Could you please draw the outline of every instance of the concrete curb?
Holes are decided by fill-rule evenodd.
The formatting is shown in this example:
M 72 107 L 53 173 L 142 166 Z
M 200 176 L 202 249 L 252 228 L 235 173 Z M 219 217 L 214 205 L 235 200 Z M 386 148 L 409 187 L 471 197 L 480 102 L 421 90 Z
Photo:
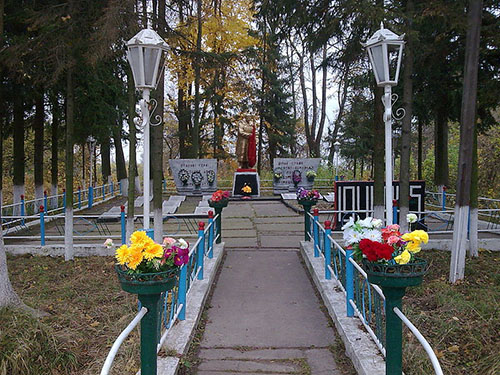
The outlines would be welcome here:
M 346 348 L 346 354 L 351 360 L 356 370 L 359 375 L 385 375 L 385 361 L 374 342 L 369 335 L 363 328 L 357 317 L 353 318 L 347 317 L 346 310 L 346 301 L 344 293 L 338 288 L 336 280 L 326 280 L 324 274 L 324 257 L 319 257 L 315 258 L 313 254 L 313 247 L 311 242 L 300 241 L 300 252 L 316 287 L 320 293 L 324 303 Z
M 213 286 L 215 278 L 225 251 L 223 243 L 214 246 L 214 257 L 211 259 L 205 258 L 204 276 L 204 280 L 196 280 L 188 294 L 189 302 L 186 309 L 186 319 L 183 321 L 178 321 L 171 329 L 164 343 L 163 348 L 169 355 L 165 357 L 158 357 L 158 375 L 176 375 L 180 364 L 180 358 L 187 353 L 195 332 L 197 326 L 201 318 L 201 315 L 207 298 Z M 170 355 L 174 351 L 176 355 Z

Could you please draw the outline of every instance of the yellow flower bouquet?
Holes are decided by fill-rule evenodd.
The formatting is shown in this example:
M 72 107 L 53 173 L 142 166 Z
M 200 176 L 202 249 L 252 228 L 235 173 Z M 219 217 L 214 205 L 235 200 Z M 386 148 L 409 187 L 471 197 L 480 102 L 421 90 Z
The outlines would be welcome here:
M 130 238 L 130 246 L 126 245 L 122 245 L 116 250 L 115 257 L 117 261 L 117 270 L 120 270 L 130 276 L 140 276 L 149 275 L 153 277 L 158 273 L 176 271 L 183 265 L 189 261 L 189 243 L 182 239 L 165 238 L 163 244 L 157 244 L 143 231 L 135 231 Z

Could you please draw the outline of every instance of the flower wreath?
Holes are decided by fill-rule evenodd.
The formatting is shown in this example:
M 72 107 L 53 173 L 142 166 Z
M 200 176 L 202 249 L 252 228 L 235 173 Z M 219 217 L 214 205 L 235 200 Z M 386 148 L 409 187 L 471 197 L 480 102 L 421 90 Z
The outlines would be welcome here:
M 203 180 L 203 177 L 200 171 L 193 171 L 191 175 L 191 179 L 194 184 L 194 185 L 199 186 Z
M 186 185 L 188 181 L 190 176 L 189 177 L 189 172 L 185 169 L 181 169 L 178 173 L 178 177 L 181 182 L 185 185 Z
M 206 172 L 207 178 L 207 182 L 211 184 L 215 181 L 215 171 L 213 170 L 209 170 Z

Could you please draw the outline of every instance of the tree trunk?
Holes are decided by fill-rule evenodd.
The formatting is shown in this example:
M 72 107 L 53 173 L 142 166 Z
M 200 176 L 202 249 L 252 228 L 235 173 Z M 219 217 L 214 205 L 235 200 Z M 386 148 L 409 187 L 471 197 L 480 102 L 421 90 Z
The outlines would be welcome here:
M 23 97 L 19 94 L 14 96 L 14 114 L 13 147 L 13 198 L 14 204 L 19 204 L 21 200 L 21 195 L 24 195 L 25 188 L 24 184 L 25 174 L 24 145 L 25 132 L 24 125 L 24 110 Z M 14 215 L 20 215 L 20 206 L 16 205 L 14 208 Z
M 478 234 L 478 164 L 478 148 L 477 144 L 478 130 L 476 125 L 474 132 L 473 155 L 471 177 L 470 210 L 469 242 L 469 255 L 472 257 L 479 257 Z
M 308 145 L 308 152 L 311 157 L 314 148 L 314 144 L 311 133 L 309 124 L 308 111 L 307 89 L 305 80 L 304 67 L 303 55 L 299 54 L 299 77 L 301 86 L 303 107 L 303 119 L 307 145 Z
M 422 171 L 423 155 L 423 124 L 421 120 L 419 120 L 418 123 L 418 147 L 417 164 L 417 168 L 418 170 L 417 175 L 417 179 L 422 181 L 423 177 Z
M 202 19 L 201 14 L 202 2 L 201 0 L 197 0 L 197 32 L 196 53 L 194 63 L 195 73 L 195 85 L 194 108 L 194 125 L 192 131 L 192 155 L 195 159 L 200 157 L 200 147 L 199 143 L 200 129 L 200 89 L 201 67 L 201 53 L 202 31 Z
M 153 182 L 153 201 L 154 223 L 154 238 L 157 243 L 161 243 L 163 234 L 162 200 L 162 181 L 163 173 L 162 169 L 163 163 L 163 135 L 164 91 L 164 73 L 160 78 L 158 86 L 154 93 L 157 101 L 157 105 L 152 117 L 156 124 L 159 120 L 160 124 L 153 126 L 151 130 L 151 150 L 155 150 L 152 154 L 151 163 L 151 167 Z M 159 7 L 158 20 L 165 20 L 164 8 L 165 9 L 164 0 L 159 2 Z M 165 36 L 163 28 L 159 25 L 156 26 L 161 37 Z
M 44 152 L 43 148 L 44 142 L 44 95 L 42 91 L 41 93 L 36 95 L 35 100 L 34 136 L 34 179 L 35 187 L 36 209 L 37 212 L 41 204 L 43 205 L 44 188 L 43 171 Z
M 264 118 L 265 94 L 264 94 L 266 82 L 265 75 L 266 54 L 267 40 L 267 25 L 265 16 L 264 15 L 263 23 L 264 27 L 263 34 L 263 48 L 262 55 L 261 78 L 261 98 L 259 112 L 259 125 L 258 148 L 258 158 L 257 171 L 260 175 L 262 167 L 262 158 L 264 123 Z M 273 168 L 273 164 L 271 164 L 271 168 Z
M 384 142 L 378 141 L 374 141 L 373 148 L 374 152 L 373 157 L 373 176 L 374 182 L 373 195 L 374 217 L 385 221 L 384 181 L 385 177 L 384 173 L 385 169 L 384 158 Z M 379 87 L 375 87 L 374 92 L 374 109 L 373 132 L 373 140 L 380 140 L 385 139 L 383 118 L 384 108 L 381 98 L 384 93 L 384 89 Z
M 401 228 L 401 233 L 407 232 L 408 228 L 407 216 L 409 212 L 410 180 L 410 165 L 411 143 L 411 124 L 413 115 L 412 111 L 413 95 L 413 82 L 412 78 L 413 70 L 413 42 L 411 37 L 413 10 L 414 12 L 413 0 L 408 0 L 406 3 L 407 29 L 409 37 L 407 39 L 404 58 L 403 85 L 403 104 L 405 111 L 405 116 L 402 121 L 401 149 L 400 172 L 399 209 L 400 209 L 399 218 L 399 224 Z
M 309 58 L 310 62 L 311 74 L 312 98 L 312 115 L 310 135 L 312 148 L 310 150 L 310 155 L 313 157 L 319 157 L 319 146 L 316 142 L 316 131 L 318 110 L 317 105 L 316 79 L 316 69 L 314 61 L 314 57 L 311 52 Z
M 74 126 L 74 110 L 73 73 L 72 68 L 69 68 L 66 74 L 66 96 L 66 152 L 65 169 L 66 177 L 66 200 L 65 223 L 65 259 L 66 261 L 74 259 L 73 238 L 73 168 Z
M 435 143 L 434 147 L 435 159 L 435 166 L 434 181 L 440 195 L 441 195 L 444 186 L 449 185 L 448 145 L 448 106 L 446 98 L 443 98 L 443 103 L 440 103 L 437 112 L 435 124 Z
M 465 52 L 464 83 L 462 99 L 461 114 L 460 142 L 456 200 L 454 229 L 453 233 L 452 250 L 449 281 L 453 283 L 464 278 L 468 215 L 471 193 L 471 182 L 473 158 L 474 132 L 476 116 L 476 106 L 478 71 L 479 49 L 482 9 L 482 0 L 469 0 L 468 21 Z
M 316 144 L 316 149 L 317 157 L 320 157 L 321 141 L 323 135 L 323 131 L 326 120 L 326 112 L 327 90 L 327 67 L 326 63 L 327 51 L 327 45 L 325 44 L 323 48 L 322 61 L 323 66 L 322 67 L 322 94 L 321 111 L 318 129 L 315 142 Z
M 103 184 L 109 184 L 111 181 L 111 172 L 110 149 L 110 142 L 109 138 L 107 138 L 101 142 L 101 154 L 102 172 L 102 176 Z
M 52 98 L 52 121 L 51 144 L 51 195 L 54 196 L 58 195 L 58 135 L 60 119 L 60 114 L 57 93 Z M 57 196 L 52 202 L 52 208 L 57 208 L 58 202 Z
M 135 96 L 135 88 L 131 70 L 128 67 L 127 72 L 128 115 L 129 135 L 129 166 L 128 189 L 127 219 L 126 228 L 126 233 L 127 243 L 129 242 L 130 236 L 134 230 L 134 220 L 135 210 L 134 206 L 135 194 L 135 180 L 137 164 L 136 163 L 136 126 L 134 122 L 136 101 Z M 125 187 L 123 187 L 123 195 L 125 195 Z
M 122 188 L 122 195 L 126 195 L 127 175 L 126 165 L 121 138 L 121 132 L 122 124 L 121 119 L 117 125 L 113 127 L 113 139 L 115 148 L 116 156 L 116 167 L 117 181 L 121 184 Z M 134 105 L 134 114 L 135 112 L 135 103 Z

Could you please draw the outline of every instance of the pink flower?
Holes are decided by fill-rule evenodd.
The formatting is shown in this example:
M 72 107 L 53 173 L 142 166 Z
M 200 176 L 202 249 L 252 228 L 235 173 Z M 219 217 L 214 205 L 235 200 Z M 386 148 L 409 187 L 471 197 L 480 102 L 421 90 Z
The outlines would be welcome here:
M 394 236 L 390 236 L 387 240 L 387 244 L 392 245 L 396 244 L 400 241 L 400 237 L 393 235 Z
M 163 246 L 168 247 L 169 247 L 177 241 L 173 238 L 167 237 L 165 237 L 163 241 Z
M 395 232 L 399 231 L 400 228 L 398 224 L 391 224 L 393 225 L 388 225 L 386 228 L 388 231 Z
M 174 264 L 178 266 L 181 266 L 188 263 L 189 259 L 189 249 L 185 249 L 175 248 L 178 249 L 176 254 L 174 258 Z

